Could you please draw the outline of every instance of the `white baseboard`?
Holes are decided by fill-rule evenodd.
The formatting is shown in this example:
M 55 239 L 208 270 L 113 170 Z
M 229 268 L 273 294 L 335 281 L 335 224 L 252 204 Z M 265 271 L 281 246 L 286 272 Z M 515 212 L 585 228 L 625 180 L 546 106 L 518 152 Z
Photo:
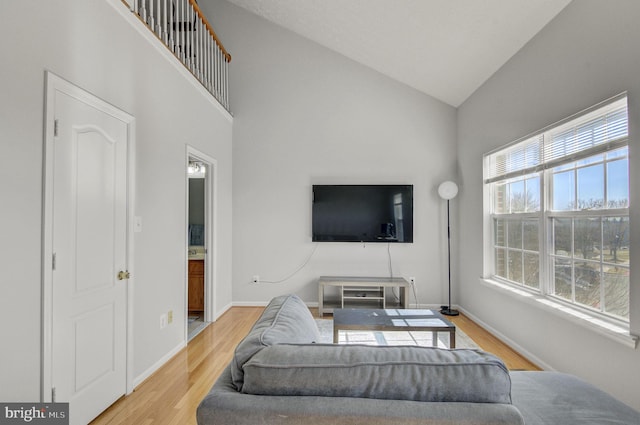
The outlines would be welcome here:
M 133 385 L 134 390 L 138 386 L 163 366 L 174 356 L 186 346 L 186 342 L 181 342 L 164 356 L 161 358 L 149 368 L 141 374 L 134 378 Z
M 233 303 L 229 303 L 226 305 L 221 309 L 216 311 L 216 315 L 214 316 L 212 321 L 214 322 L 216 321 L 233 306 Z
M 267 302 L 233 302 L 232 305 L 234 307 L 265 307 L 268 305 L 269 301 L 265 301 Z M 319 303 L 315 302 L 305 302 L 305 304 L 309 307 L 317 307 Z
M 458 308 L 463 314 L 497 338 L 526 358 L 544 370 L 549 371 L 554 371 L 555 369 L 534 354 L 527 350 L 511 339 L 474 315 L 468 311 L 462 308 Z
M 231 307 L 267 307 L 268 301 L 264 302 L 234 302 L 229 305 L 225 310 Z M 442 304 L 433 305 L 435 304 L 420 304 L 416 306 L 410 303 L 408 308 L 419 309 L 429 309 L 439 311 Z M 306 305 L 311 308 L 318 307 L 318 302 L 305 302 Z M 457 309 L 458 307 L 452 304 L 452 308 Z M 218 317 L 222 315 L 220 314 Z
M 187 342 L 182 342 L 172 349 L 149 368 L 141 374 L 134 378 L 133 382 L 133 386 L 134 390 L 138 386 L 148 378 L 154 373 L 162 367 L 173 357 L 184 348 L 187 346 Z M 229 303 L 221 309 L 221 311 L 215 316 L 213 320 L 214 322 L 233 306 L 233 304 Z
M 233 302 L 232 305 L 234 307 L 266 307 L 268 303 L 268 301 L 266 302 Z
M 407 308 L 412 309 L 426 309 L 430 310 L 439 311 L 442 305 L 443 304 L 420 304 L 416 305 L 415 303 L 409 303 L 409 304 Z M 452 309 L 456 309 L 459 307 L 455 305 L 452 305 L 451 307 Z

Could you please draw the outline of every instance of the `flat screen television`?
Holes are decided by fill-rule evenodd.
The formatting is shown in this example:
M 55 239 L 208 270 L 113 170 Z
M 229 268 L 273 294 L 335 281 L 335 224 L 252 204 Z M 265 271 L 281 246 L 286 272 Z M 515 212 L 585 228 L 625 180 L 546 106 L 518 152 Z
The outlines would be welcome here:
M 318 242 L 380 242 L 413 243 L 413 185 L 313 185 L 312 226 L 312 240 Z

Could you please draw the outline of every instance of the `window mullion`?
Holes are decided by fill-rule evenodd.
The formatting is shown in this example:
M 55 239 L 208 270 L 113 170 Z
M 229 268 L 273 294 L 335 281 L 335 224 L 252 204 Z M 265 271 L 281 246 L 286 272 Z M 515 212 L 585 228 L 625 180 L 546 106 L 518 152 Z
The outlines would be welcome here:
M 526 272 L 525 267 L 525 254 L 524 250 L 525 236 L 524 231 L 525 225 L 525 221 L 521 219 L 520 224 L 520 249 L 521 255 L 520 253 L 521 261 L 521 282 L 520 282 L 523 286 L 527 286 L 525 284 L 526 279 L 525 276 Z M 526 182 L 525 184 L 525 194 L 526 192 Z
M 549 264 L 551 258 L 549 254 L 551 251 L 552 235 L 547 205 L 550 205 L 549 201 L 551 194 L 551 170 L 546 170 L 541 172 L 540 195 L 541 204 L 539 214 L 539 234 L 540 278 L 540 290 L 543 295 L 547 295 L 551 293 L 552 285 L 552 276 Z
M 608 190 L 608 165 L 610 161 L 609 160 L 607 156 L 605 155 L 603 159 L 603 169 L 604 175 L 603 179 L 604 183 L 604 208 L 607 209 L 610 207 L 609 201 Z
M 509 279 L 510 274 L 509 259 L 510 250 L 508 238 L 509 232 L 510 220 L 504 220 L 504 230 L 505 260 L 504 258 L 505 264 L 505 279 Z
M 575 297 L 576 293 L 575 280 L 576 282 L 575 269 L 575 260 L 576 256 L 575 249 L 575 219 L 571 218 L 570 234 L 571 242 L 571 254 L 570 258 L 571 270 L 571 302 L 575 304 L 577 299 Z
M 604 253 L 601 249 L 600 256 L 599 266 L 600 270 L 600 312 L 606 312 L 605 295 L 605 287 L 604 264 Z M 600 247 L 603 248 L 604 246 L 604 218 L 600 216 L 599 220 L 600 226 Z M 605 192 L 606 190 L 606 184 L 605 186 Z M 606 182 L 606 176 L 605 179 Z M 605 194 L 606 197 L 606 191 Z

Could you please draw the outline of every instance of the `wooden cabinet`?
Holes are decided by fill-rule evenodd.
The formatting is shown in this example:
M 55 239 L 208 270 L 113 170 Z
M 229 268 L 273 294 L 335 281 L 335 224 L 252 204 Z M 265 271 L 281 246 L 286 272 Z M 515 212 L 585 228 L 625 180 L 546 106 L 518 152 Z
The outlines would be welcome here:
M 204 260 L 189 260 L 188 271 L 188 310 L 191 312 L 204 312 Z

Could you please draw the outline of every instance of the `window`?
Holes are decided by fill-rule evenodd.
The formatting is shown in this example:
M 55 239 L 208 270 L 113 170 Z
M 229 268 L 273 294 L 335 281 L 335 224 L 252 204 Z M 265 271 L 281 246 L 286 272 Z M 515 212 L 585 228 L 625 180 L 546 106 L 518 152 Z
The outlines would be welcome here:
M 627 322 L 629 315 L 629 181 L 627 97 L 622 95 L 523 140 L 484 156 L 484 182 L 490 197 L 491 237 L 486 252 L 493 256 L 492 268 L 485 273 L 493 279 L 521 287 L 547 297 Z

